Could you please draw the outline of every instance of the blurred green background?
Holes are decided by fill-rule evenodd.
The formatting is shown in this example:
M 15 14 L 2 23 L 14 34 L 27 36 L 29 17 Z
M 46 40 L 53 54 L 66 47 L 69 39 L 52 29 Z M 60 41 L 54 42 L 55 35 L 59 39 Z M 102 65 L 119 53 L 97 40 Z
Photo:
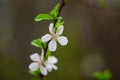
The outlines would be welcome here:
M 69 41 L 68 45 L 64 47 L 58 46 L 59 48 L 58 49 L 53 55 L 57 56 L 59 60 L 58 66 L 58 70 L 53 72 L 49 73 L 45 80 L 94 80 L 93 75 L 94 72 L 99 71 L 103 71 L 107 69 L 111 71 L 112 75 L 112 79 L 110 80 L 120 80 L 120 25 L 120 0 L 70 0 L 68 4 L 64 7 L 61 13 L 65 22 L 65 26 L 64 35 L 68 37 Z M 57 3 L 61 1 L 62 0 L 0 0 L 0 80 L 40 80 L 37 77 L 30 74 L 27 72 L 29 71 L 28 66 L 31 62 L 30 58 L 29 60 L 29 55 L 36 52 L 42 52 L 39 49 L 34 47 L 30 44 L 33 39 L 37 39 L 44 35 L 44 34 L 48 33 L 48 29 L 49 23 L 52 21 L 43 21 L 38 23 L 34 22 L 34 18 L 37 14 L 42 13 L 49 13 L 49 12 Z

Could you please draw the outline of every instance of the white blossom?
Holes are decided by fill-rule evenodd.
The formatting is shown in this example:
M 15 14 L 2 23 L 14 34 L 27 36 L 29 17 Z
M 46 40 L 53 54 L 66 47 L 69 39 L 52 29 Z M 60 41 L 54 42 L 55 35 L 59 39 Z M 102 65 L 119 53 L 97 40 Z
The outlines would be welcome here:
M 53 71 L 52 70 L 52 69 L 57 70 L 57 66 L 53 65 L 56 64 L 58 62 L 57 58 L 53 56 L 49 56 L 47 61 L 45 63 L 46 68 L 48 71 L 49 72 Z
M 33 62 L 29 65 L 29 69 L 32 71 L 36 71 L 36 70 L 40 69 L 41 74 L 45 76 L 47 75 L 47 73 L 52 71 L 52 69 L 57 70 L 57 67 L 53 64 L 57 63 L 57 58 L 53 56 L 49 56 L 47 60 L 48 61 L 44 61 L 44 50 L 42 50 L 41 56 L 37 53 L 32 54 L 30 57 L 30 58 Z
M 48 45 L 49 50 L 52 51 L 56 51 L 57 47 L 57 45 L 56 41 L 57 41 L 63 46 L 67 45 L 68 41 L 67 37 L 63 36 L 60 35 L 63 33 L 64 27 L 63 25 L 59 26 L 56 32 L 55 31 L 53 26 L 55 25 L 52 23 L 50 23 L 49 28 L 49 30 L 50 34 L 48 34 L 44 35 L 41 39 L 43 42 L 47 42 L 50 41 Z

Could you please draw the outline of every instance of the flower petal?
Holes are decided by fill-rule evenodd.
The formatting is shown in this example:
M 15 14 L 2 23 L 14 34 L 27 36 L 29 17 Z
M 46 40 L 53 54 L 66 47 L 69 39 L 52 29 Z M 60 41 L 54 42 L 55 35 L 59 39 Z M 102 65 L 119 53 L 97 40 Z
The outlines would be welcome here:
M 47 62 L 53 64 L 57 63 L 58 61 L 56 57 L 54 56 L 50 56 L 49 55 L 48 60 Z
M 52 68 L 47 68 L 48 72 L 51 72 L 52 70 Z
M 54 34 L 54 27 L 53 29 L 54 24 L 52 23 L 50 23 L 49 28 L 49 32 L 52 34 Z
M 67 45 L 68 41 L 67 37 L 61 36 L 60 35 L 57 39 L 60 44 L 64 46 L 65 45 Z
M 42 61 L 44 58 L 44 49 L 42 49 L 41 56 Z
M 64 27 L 62 24 L 58 29 L 57 28 L 56 34 L 59 35 L 63 33 Z
M 38 53 L 35 53 L 31 55 L 30 58 L 32 61 L 39 61 L 40 57 L 39 57 Z
M 44 42 L 48 42 L 51 38 L 51 35 L 49 34 L 47 34 L 45 35 L 40 39 Z
M 54 70 L 57 70 L 58 69 L 57 66 L 54 65 L 52 66 Z
M 40 71 L 42 75 L 46 76 L 47 74 L 47 69 L 41 65 L 40 66 Z
M 33 62 L 29 65 L 29 69 L 32 71 L 36 71 L 38 69 L 39 65 L 37 62 Z
M 51 72 L 52 71 L 52 67 L 51 64 L 45 63 L 46 69 L 49 71 L 47 72 Z
M 52 51 L 56 51 L 57 47 L 57 44 L 55 40 L 51 40 L 48 45 L 49 50 Z

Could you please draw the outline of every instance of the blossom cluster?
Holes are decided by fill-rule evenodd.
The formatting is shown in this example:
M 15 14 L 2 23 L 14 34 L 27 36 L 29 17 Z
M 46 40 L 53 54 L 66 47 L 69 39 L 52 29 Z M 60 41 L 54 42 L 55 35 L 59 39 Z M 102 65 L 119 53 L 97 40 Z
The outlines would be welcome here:
M 43 46 L 43 48 L 41 48 L 41 52 L 42 51 L 40 55 L 37 53 L 33 53 L 35 54 L 30 55 L 30 59 L 33 61 L 29 66 L 30 71 L 38 71 L 43 75 L 45 76 L 49 73 L 47 72 L 51 72 L 53 70 L 57 70 L 57 66 L 55 65 L 58 61 L 58 59 L 54 56 L 50 55 L 46 57 L 46 50 Z M 55 28 L 53 23 L 50 23 L 49 28 L 49 32 L 51 33 L 47 34 L 45 34 L 42 38 L 41 36 L 41 41 L 44 43 L 48 43 L 47 47 L 48 45 L 47 51 L 53 52 L 56 51 L 57 47 L 57 41 L 60 45 L 64 46 L 67 45 L 68 41 L 67 37 L 63 36 L 62 35 L 62 34 L 64 30 L 64 26 L 62 25 L 61 24 L 58 28 L 57 26 L 57 29 Z

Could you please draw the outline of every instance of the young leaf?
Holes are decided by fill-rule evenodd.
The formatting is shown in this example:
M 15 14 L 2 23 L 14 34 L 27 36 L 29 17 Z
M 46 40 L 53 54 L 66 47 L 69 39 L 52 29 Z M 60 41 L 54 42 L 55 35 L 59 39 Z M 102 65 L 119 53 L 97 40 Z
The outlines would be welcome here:
M 50 15 L 56 18 L 58 16 L 59 6 L 60 8 L 60 3 L 59 3 L 51 10 Z
M 33 71 L 29 70 L 29 73 L 33 75 L 38 75 L 40 73 L 39 68 L 37 71 Z
M 38 74 L 34 71 L 29 71 L 29 73 L 33 75 L 37 75 Z
M 94 72 L 93 76 L 98 79 L 101 79 L 102 78 L 102 74 L 99 72 Z
M 48 58 L 51 54 L 51 52 L 48 48 L 46 56 Z
M 35 46 L 36 47 L 43 48 L 43 44 L 41 40 L 39 39 L 35 40 L 34 39 L 31 43 L 31 45 Z
M 59 19 L 56 23 L 55 27 L 56 29 L 65 23 L 60 20 Z
M 47 14 L 40 14 L 36 16 L 34 20 L 37 22 L 39 21 L 46 20 L 51 20 L 55 19 L 51 16 Z
M 93 76 L 97 79 L 100 80 L 110 80 L 111 78 L 111 74 L 109 70 L 105 70 L 104 72 L 94 72 Z
M 69 0 L 64 0 L 65 5 Z
M 106 80 L 110 80 L 111 78 L 111 72 L 109 70 L 105 70 L 104 73 L 104 77 Z

